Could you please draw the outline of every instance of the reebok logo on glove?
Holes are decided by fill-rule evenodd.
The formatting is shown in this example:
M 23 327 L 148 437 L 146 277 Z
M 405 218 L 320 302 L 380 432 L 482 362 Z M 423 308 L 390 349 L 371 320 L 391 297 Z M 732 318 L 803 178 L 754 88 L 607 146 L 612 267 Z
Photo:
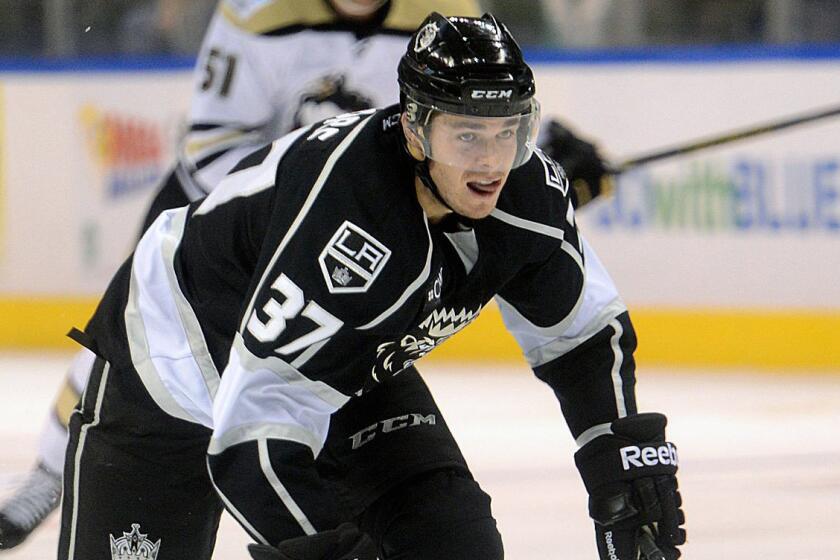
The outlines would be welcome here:
M 612 531 L 607 531 L 604 535 L 606 545 L 607 549 L 607 553 L 609 557 L 609 560 L 620 560 L 616 554 L 616 550 L 615 546 L 613 542 L 613 535 Z
M 623 470 L 628 471 L 632 468 L 640 468 L 645 466 L 668 465 L 678 466 L 678 457 L 676 447 L 670 443 L 665 443 L 655 447 L 649 447 L 629 446 L 621 448 L 620 452 Z

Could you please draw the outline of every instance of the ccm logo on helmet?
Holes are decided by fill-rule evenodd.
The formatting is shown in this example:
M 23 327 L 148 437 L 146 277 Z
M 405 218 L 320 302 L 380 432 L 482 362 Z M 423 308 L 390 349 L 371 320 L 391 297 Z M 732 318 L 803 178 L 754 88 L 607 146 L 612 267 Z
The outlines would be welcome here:
M 511 99 L 513 90 L 509 89 L 505 90 L 477 90 L 472 90 L 471 97 L 473 99 Z
M 676 447 L 670 443 L 666 443 L 656 447 L 647 447 L 641 448 L 637 446 L 630 446 L 621 448 L 620 451 L 623 469 L 627 471 L 633 468 L 638 468 L 646 466 L 667 465 L 672 465 L 676 467 L 678 464 L 678 457 Z

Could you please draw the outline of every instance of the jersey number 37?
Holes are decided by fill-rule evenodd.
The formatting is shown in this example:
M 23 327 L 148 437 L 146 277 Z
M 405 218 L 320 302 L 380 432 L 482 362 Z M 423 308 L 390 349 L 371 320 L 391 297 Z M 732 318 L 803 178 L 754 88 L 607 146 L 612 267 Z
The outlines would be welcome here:
M 276 341 L 287 328 L 287 323 L 300 316 L 308 318 L 316 325 L 315 329 L 286 343 L 275 350 L 279 354 L 290 355 L 331 337 L 343 326 L 343 322 L 328 312 L 314 301 L 305 302 L 303 291 L 283 273 L 271 285 L 272 290 L 276 291 L 286 297 L 282 304 L 271 297 L 261 310 L 269 318 L 264 323 L 258 316 L 256 310 L 253 311 L 247 325 L 247 330 L 259 341 L 264 343 Z

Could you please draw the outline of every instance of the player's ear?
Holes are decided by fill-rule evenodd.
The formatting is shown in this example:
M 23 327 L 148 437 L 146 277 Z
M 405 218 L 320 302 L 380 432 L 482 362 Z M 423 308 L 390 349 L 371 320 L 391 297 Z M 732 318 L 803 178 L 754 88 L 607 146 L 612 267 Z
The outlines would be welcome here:
M 408 121 L 407 114 L 403 112 L 400 120 L 403 132 L 405 135 L 409 152 L 413 158 L 419 161 L 423 161 L 426 157 L 423 143 L 419 137 L 415 129 L 410 126 Z

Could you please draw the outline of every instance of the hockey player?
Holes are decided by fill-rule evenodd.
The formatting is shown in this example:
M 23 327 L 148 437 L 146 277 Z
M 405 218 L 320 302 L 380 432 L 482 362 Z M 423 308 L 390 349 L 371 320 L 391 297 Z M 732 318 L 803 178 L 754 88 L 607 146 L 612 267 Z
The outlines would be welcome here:
M 185 205 L 206 195 L 239 159 L 266 142 L 290 130 L 339 113 L 392 103 L 399 97 L 393 73 L 409 35 L 429 10 L 477 16 L 478 10 L 473 0 L 337 0 L 304 2 L 273 0 L 269 1 L 222 1 L 204 39 L 195 78 L 195 93 L 190 110 L 188 130 L 176 164 L 144 219 L 144 231 L 162 210 Z M 15 495 L 0 506 L 0 550 L 17 546 L 56 507 L 60 498 L 60 478 L 67 438 L 66 425 L 88 377 L 85 356 L 76 357 L 40 438 L 38 465 Z M 594 147 L 553 122 L 546 127 L 539 141 L 549 154 L 562 163 L 575 188 L 572 193 L 583 203 L 600 194 L 606 170 Z
M 555 391 L 573 436 L 581 446 L 575 459 L 587 490 L 601 559 L 677 558 L 685 536 L 676 481 L 677 449 L 665 440 L 665 417 L 636 411 L 633 353 L 636 341 L 628 313 L 597 257 L 577 231 L 563 169 L 534 147 L 540 117 L 532 74 L 510 34 L 488 14 L 480 19 L 431 15 L 411 38 L 399 66 L 401 105 L 341 115 L 296 131 L 245 157 L 205 200 L 161 214 L 144 235 L 131 259 L 119 270 L 80 340 L 92 351 L 91 377 L 78 411 L 71 419 L 58 558 L 160 557 L 210 559 L 221 508 L 226 507 L 258 543 L 250 551 L 257 560 L 501 559 L 502 545 L 486 497 L 474 478 L 413 362 L 467 325 L 494 296 L 537 376 Z

